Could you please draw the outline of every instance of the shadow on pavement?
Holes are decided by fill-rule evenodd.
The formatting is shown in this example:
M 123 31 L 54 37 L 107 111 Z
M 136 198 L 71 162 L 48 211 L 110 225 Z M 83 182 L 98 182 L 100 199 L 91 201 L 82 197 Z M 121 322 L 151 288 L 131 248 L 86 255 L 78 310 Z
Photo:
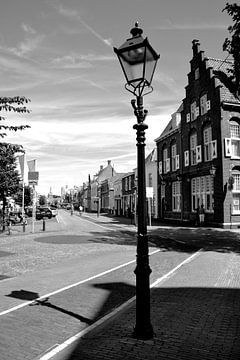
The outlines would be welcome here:
M 65 314 L 75 318 L 86 324 L 90 325 L 94 322 L 92 320 L 80 315 L 67 310 L 61 307 L 55 305 L 50 302 L 49 303 L 49 298 L 46 298 L 41 300 L 37 300 L 30 306 L 34 306 L 38 305 L 47 307 L 61 312 Z
M 199 228 L 161 227 L 157 229 L 149 230 L 148 233 L 149 246 L 159 248 L 163 251 L 173 251 L 191 253 L 196 251 L 201 248 L 204 251 L 231 252 L 240 253 L 240 234 L 236 232 L 218 230 L 210 228 Z M 137 237 L 136 233 L 130 230 L 124 230 L 114 231 L 110 229 L 109 231 L 101 232 L 93 232 L 89 235 L 55 235 L 35 238 L 35 241 L 43 243 L 62 244 L 78 244 L 90 242 L 108 244 L 131 246 L 136 246 L 137 242 Z
M 152 341 L 144 341 L 133 339 L 132 333 L 135 322 L 135 303 L 114 317 L 85 335 L 76 342 L 74 348 L 57 359 L 66 360 L 94 360 L 101 359 L 108 360 L 112 359 L 117 360 L 123 359 L 128 360 L 136 359 L 153 360 L 175 360 L 197 360 L 214 360 L 239 359 L 240 353 L 240 314 L 240 289 L 216 288 L 176 287 L 172 288 L 155 288 L 151 290 L 151 301 L 152 323 L 155 335 Z M 112 298 L 116 298 L 121 291 L 128 288 L 127 284 L 110 283 L 112 284 L 101 284 L 96 286 L 107 287 L 110 292 L 109 297 L 97 314 L 103 314 L 106 303 L 110 303 Z
M 39 294 L 35 292 L 30 291 L 21 289 L 22 290 L 15 290 L 10 293 L 11 294 L 6 295 L 6 296 L 23 300 L 34 300 L 38 298 L 39 296 Z

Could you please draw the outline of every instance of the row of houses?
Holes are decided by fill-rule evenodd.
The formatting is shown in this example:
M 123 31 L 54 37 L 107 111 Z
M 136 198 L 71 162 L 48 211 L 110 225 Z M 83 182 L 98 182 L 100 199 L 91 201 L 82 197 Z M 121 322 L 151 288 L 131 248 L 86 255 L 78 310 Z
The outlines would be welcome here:
M 193 40 L 192 45 L 193 54 L 190 63 L 190 71 L 188 75 L 188 82 L 185 88 L 185 97 L 160 136 L 155 139 L 156 146 L 146 159 L 146 183 L 149 209 L 153 217 L 168 221 L 193 224 L 197 221 L 199 207 L 203 208 L 205 212 L 205 223 L 211 226 L 230 227 L 240 227 L 240 101 L 229 78 L 229 69 L 233 65 L 232 61 L 207 57 L 200 47 L 199 40 Z M 101 167 L 99 172 L 83 187 L 82 198 L 87 211 L 108 211 L 117 215 L 127 216 L 131 213 L 135 213 L 137 206 L 137 174 L 136 169 L 126 174 L 118 174 L 109 162 L 105 168 Z
M 92 212 L 107 212 L 115 215 L 116 216 L 122 216 L 133 217 L 137 210 L 137 169 L 127 173 L 117 173 L 111 163 L 109 159 L 106 167 L 101 166 L 97 174 L 91 178 L 90 175 L 87 183 L 83 185 L 80 196 L 82 205 L 83 204 L 85 211 Z M 151 217 L 158 218 L 157 192 L 157 154 L 155 147 L 145 160 L 146 168 L 146 185 L 149 192 L 148 202 L 149 206 L 149 214 L 151 210 Z

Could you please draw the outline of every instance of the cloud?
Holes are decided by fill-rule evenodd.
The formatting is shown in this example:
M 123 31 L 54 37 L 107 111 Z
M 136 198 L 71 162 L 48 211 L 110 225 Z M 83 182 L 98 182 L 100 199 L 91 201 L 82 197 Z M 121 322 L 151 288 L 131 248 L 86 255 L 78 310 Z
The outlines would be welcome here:
M 77 68 L 75 69 L 82 68 L 90 68 L 92 67 L 91 63 L 93 62 L 106 61 L 111 61 L 115 58 L 114 57 L 113 55 L 104 55 L 88 54 L 82 55 L 84 54 L 78 54 L 70 53 L 70 54 L 59 57 L 52 59 L 51 64 L 53 67 L 57 68 L 68 69 L 66 68 L 72 69 Z
M 45 34 L 37 34 L 36 30 L 34 29 L 30 26 L 22 22 L 21 27 L 24 32 L 24 37 L 23 41 L 19 42 L 16 47 L 6 47 L 5 45 L 5 49 L 14 54 L 20 57 L 24 57 L 28 54 L 37 49 L 42 42 L 45 38 Z
M 226 30 L 226 25 L 218 23 L 189 23 L 179 24 L 175 23 L 175 24 L 169 19 L 164 19 L 166 20 L 159 21 L 159 25 L 156 26 L 155 29 L 160 30 Z
M 31 26 L 24 23 L 22 23 L 21 26 L 24 31 L 29 34 L 36 34 L 36 30 L 31 27 Z
M 26 37 L 25 40 L 24 40 L 17 45 L 17 47 L 9 48 L 10 51 L 19 56 L 24 56 L 33 51 L 37 49 L 42 42 L 45 37 L 45 35 L 36 35 L 38 36 L 30 37 Z
M 73 10 L 69 8 L 64 7 L 61 3 L 57 2 L 51 2 L 52 5 L 58 12 L 60 14 L 71 19 L 73 19 L 81 23 L 81 25 L 97 38 L 106 45 L 110 47 L 112 46 L 112 39 L 110 38 L 106 39 L 102 36 L 94 29 L 84 21 L 76 10 Z

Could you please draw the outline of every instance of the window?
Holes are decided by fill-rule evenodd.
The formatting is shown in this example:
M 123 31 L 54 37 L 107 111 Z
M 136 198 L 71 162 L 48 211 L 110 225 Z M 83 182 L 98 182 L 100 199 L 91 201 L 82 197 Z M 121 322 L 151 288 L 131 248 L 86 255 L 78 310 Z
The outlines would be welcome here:
M 207 113 L 210 109 L 211 105 L 210 107 L 210 100 L 207 100 L 207 94 L 205 94 L 201 96 L 200 99 L 200 109 L 201 115 L 203 115 Z
M 211 157 L 212 155 L 212 129 L 209 125 L 209 127 L 206 127 L 203 131 L 204 150 L 204 161 L 209 161 L 213 158 Z
M 172 210 L 175 211 L 181 211 L 181 190 L 180 181 L 177 181 L 172 183 Z
M 171 155 L 172 167 L 172 171 L 176 171 L 177 167 L 176 164 L 177 166 L 176 161 L 176 144 L 173 144 L 171 147 Z
M 190 136 L 190 153 L 191 165 L 195 165 L 197 162 L 196 155 L 197 139 L 197 133 L 195 133 Z
M 194 101 L 191 105 L 190 110 L 191 108 L 191 121 L 194 121 L 196 118 L 196 101 Z
M 231 157 L 239 158 L 240 156 L 240 127 L 237 121 L 231 121 L 230 123 L 230 127 L 231 145 Z
M 199 206 L 203 205 L 206 212 L 213 212 L 213 195 L 214 191 L 213 184 L 213 177 L 209 175 L 207 176 L 193 178 L 191 182 L 191 191 L 192 207 L 192 211 L 196 211 Z
M 152 173 L 149 173 L 148 176 L 148 185 L 149 187 L 153 187 L 153 182 L 152 179 L 153 181 L 152 177 Z
M 232 213 L 235 214 L 240 214 L 240 172 L 235 172 L 237 173 L 233 173 L 232 175 L 234 179 L 233 187 L 232 192 L 233 200 L 232 209 Z
M 204 95 L 200 97 L 200 109 L 201 115 L 205 115 L 203 114 L 207 113 L 207 94 L 204 94 Z
M 167 161 L 168 155 L 167 148 L 164 148 L 163 153 L 163 173 L 166 173 L 167 171 Z
M 195 73 L 195 80 L 199 79 L 200 75 L 199 68 L 196 68 Z

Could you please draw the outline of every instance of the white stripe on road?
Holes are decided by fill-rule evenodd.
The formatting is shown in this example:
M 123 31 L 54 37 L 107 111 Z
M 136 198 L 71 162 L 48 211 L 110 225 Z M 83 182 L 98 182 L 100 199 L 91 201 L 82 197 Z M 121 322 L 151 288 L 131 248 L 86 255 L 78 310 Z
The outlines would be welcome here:
M 67 290 L 71 288 L 75 287 L 84 283 L 92 280 L 105 275 L 135 262 L 136 261 L 135 259 L 120 265 L 88 278 L 67 286 L 59 289 L 50 293 L 43 295 L 40 297 L 30 301 L 25 302 L 21 304 L 11 308 L 0 313 L 0 316 L 5 315 L 12 312 L 31 304 L 33 304 L 36 300 L 40 300 L 51 296 Z M 158 249 L 148 254 L 152 255 L 162 250 Z
M 53 358 L 53 357 L 82 337 L 112 317 L 125 308 L 134 301 L 135 301 L 136 296 L 134 296 L 114 310 L 97 321 L 96 322 L 80 332 L 71 337 L 61 344 L 56 347 L 52 350 L 41 357 L 39 360 L 49 360 Z M 187 263 L 191 262 L 195 257 L 199 256 L 202 249 L 200 249 L 182 262 L 166 274 L 161 277 L 155 281 L 155 282 L 150 285 L 151 288 L 154 287 L 159 284 L 159 283 L 164 281 L 171 276 L 181 267 Z M 156 251 L 150 254 L 150 255 L 157 252 L 159 251 Z

